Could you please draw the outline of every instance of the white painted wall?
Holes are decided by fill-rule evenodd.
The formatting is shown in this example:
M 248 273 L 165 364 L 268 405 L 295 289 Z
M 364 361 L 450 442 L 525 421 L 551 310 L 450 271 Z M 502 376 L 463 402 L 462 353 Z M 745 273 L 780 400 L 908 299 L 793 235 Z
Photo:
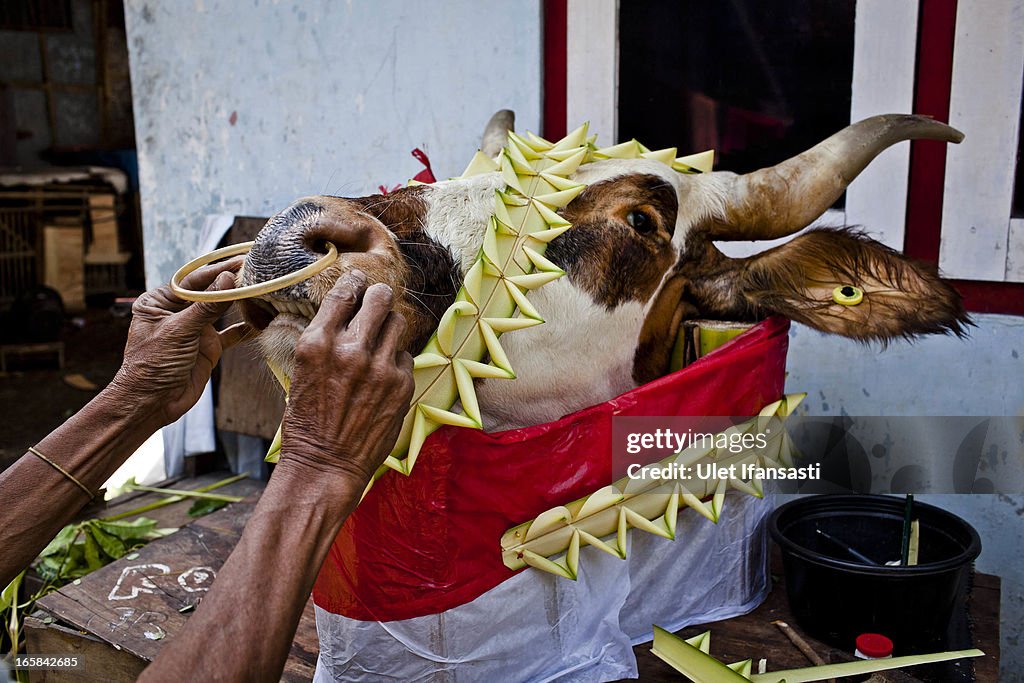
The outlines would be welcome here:
M 270 215 L 302 195 L 324 193 L 356 196 L 373 191 L 380 184 L 403 183 L 422 168 L 408 153 L 416 146 L 425 149 L 439 178 L 460 174 L 476 149 L 484 124 L 495 110 L 506 107 L 517 110 L 519 129 L 538 130 L 541 98 L 541 9 L 539 0 L 421 2 L 416 0 L 368 0 L 289 2 L 214 0 L 179 1 L 125 0 L 139 159 L 148 286 L 165 283 L 176 268 L 196 254 L 204 215 L 215 213 Z
M 928 337 L 913 343 L 895 342 L 886 350 L 823 334 L 796 324 L 791 331 L 786 388 L 788 392 L 808 391 L 808 397 L 799 409 L 804 414 L 838 416 L 1024 416 L 1024 317 L 975 314 L 976 326 L 965 341 L 950 337 Z M 919 497 L 963 517 L 980 532 L 984 549 L 976 564 L 978 570 L 1002 576 L 1001 635 L 1001 681 L 1021 681 L 1024 664 L 1024 567 L 1019 560 L 1024 541 L 1024 494 L 1000 495 L 941 494 Z M 929 435 L 931 441 L 941 443 L 942 435 Z M 1024 434 L 1017 448 L 1024 449 Z M 951 449 L 958 441 L 950 440 Z
M 917 43 L 906 38 L 916 35 L 919 4 L 916 0 L 893 2 L 889 0 L 858 0 L 856 7 L 850 122 L 855 122 L 881 113 L 904 113 L 913 111 L 913 98 Z M 903 143 L 887 150 L 878 157 L 847 191 L 845 206 L 846 224 L 865 226 L 876 240 L 900 250 L 904 242 L 906 210 L 909 180 L 910 144 Z
M 1024 0 L 961 0 L 957 5 L 949 122 L 966 133 L 965 142 L 949 149 L 947 156 L 939 266 L 951 277 L 963 279 L 1024 281 L 1024 244 L 1020 221 L 1011 221 L 1010 214 L 1016 168 L 1024 61 Z
M 1024 317 L 976 314 L 973 318 L 977 326 L 969 329 L 969 338 L 961 340 L 951 336 L 929 336 L 915 342 L 895 341 L 886 349 L 820 333 L 800 325 L 793 325 L 788 363 L 787 391 L 810 391 L 804 407 L 809 415 L 910 416 L 1024 416 Z
M 567 0 L 566 52 L 566 131 L 572 131 L 585 121 L 589 122 L 589 134 L 598 134 L 598 145 L 608 145 L 618 142 L 617 118 L 618 100 L 618 0 Z

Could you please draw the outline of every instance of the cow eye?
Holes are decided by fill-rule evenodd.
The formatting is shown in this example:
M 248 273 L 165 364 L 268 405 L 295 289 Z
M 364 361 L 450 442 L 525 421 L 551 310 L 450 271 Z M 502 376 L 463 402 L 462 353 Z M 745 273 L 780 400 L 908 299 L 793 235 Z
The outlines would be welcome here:
M 632 228 L 641 233 L 649 233 L 654 231 L 656 226 L 650 216 L 646 213 L 642 211 L 632 211 L 627 214 L 626 219 Z

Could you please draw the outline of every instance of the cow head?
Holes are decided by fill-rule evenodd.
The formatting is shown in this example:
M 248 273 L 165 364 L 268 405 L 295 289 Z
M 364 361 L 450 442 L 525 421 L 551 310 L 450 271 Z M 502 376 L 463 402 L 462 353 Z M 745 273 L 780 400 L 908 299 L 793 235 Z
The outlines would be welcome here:
M 574 227 L 551 242 L 545 255 L 568 275 L 529 294 L 548 323 L 511 334 L 502 342 L 518 376 L 517 381 L 484 380 L 477 391 L 489 429 L 539 423 L 612 397 L 665 372 L 680 322 L 695 317 L 752 321 L 777 313 L 820 330 L 862 340 L 881 340 L 932 333 L 962 333 L 967 320 L 959 295 L 933 271 L 850 229 L 815 229 L 751 258 L 728 258 L 714 246 L 715 241 L 773 239 L 797 233 L 820 216 L 874 157 L 896 142 L 919 138 L 959 142 L 963 135 L 944 124 L 918 116 L 884 115 L 855 123 L 809 150 L 776 166 L 741 176 L 731 173 L 681 174 L 652 159 L 604 160 L 581 166 L 573 179 L 588 187 L 562 211 Z M 312 263 L 333 241 L 342 257 L 315 278 L 243 305 L 243 314 L 262 332 L 263 349 L 288 372 L 295 340 L 341 273 L 359 267 L 371 282 L 388 282 L 396 291 L 396 306 L 410 322 L 405 345 L 413 354 L 422 348 L 456 294 L 481 245 L 497 189 L 505 187 L 500 174 L 493 173 L 360 198 L 306 197 L 272 218 L 260 232 L 239 276 L 242 286 L 269 279 Z M 485 154 L 498 154 L 511 113 L 497 114 L 485 134 Z M 853 306 L 837 303 L 833 290 L 845 286 L 863 291 L 863 301 Z

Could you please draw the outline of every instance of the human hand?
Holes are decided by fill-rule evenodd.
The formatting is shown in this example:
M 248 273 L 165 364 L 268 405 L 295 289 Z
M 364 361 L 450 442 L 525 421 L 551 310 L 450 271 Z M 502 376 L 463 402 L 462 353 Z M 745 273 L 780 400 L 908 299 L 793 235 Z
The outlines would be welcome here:
M 391 310 L 394 292 L 385 284 L 376 284 L 364 290 L 366 277 L 359 270 L 342 276 L 325 298 L 318 312 L 301 336 L 295 348 L 295 364 L 282 431 L 281 466 L 305 468 L 315 473 L 336 474 L 355 478 L 362 487 L 382 463 L 395 443 L 413 392 L 412 356 L 401 347 L 407 323 L 401 314 Z
M 231 302 L 204 302 L 190 303 L 179 298 L 165 285 L 146 292 L 134 302 L 123 364 L 111 384 L 136 405 L 149 406 L 161 424 L 169 424 L 177 420 L 198 401 L 214 367 L 225 350 L 245 338 L 252 331 L 243 322 L 218 332 L 212 325 L 230 306 Z M 236 272 L 241 266 L 244 258 L 240 256 L 198 269 L 183 279 L 182 287 L 192 290 L 221 290 L 233 288 Z

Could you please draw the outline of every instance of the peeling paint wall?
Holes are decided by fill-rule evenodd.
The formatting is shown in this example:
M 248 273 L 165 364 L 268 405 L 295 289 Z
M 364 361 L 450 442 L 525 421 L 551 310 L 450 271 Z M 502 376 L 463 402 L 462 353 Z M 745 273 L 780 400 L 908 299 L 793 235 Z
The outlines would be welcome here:
M 476 149 L 483 126 L 494 111 L 505 107 L 517 110 L 517 128 L 538 130 L 540 111 L 541 45 L 539 0 L 417 2 L 413 0 L 282 3 L 266 1 L 200 0 L 193 2 L 125 1 L 137 133 L 148 286 L 164 283 L 181 263 L 195 256 L 205 214 L 269 215 L 307 194 L 359 195 L 404 182 L 422 168 L 408 153 L 417 146 L 427 151 L 438 178 L 460 174 Z
M 458 174 L 473 155 L 484 123 L 495 110 L 509 106 L 517 111 L 519 128 L 538 130 L 541 86 L 540 0 L 418 2 L 414 0 L 283 3 L 256 0 L 245 5 L 227 0 L 198 0 L 194 3 L 125 0 L 139 153 L 148 284 L 166 283 L 174 269 L 195 254 L 204 215 L 215 213 L 270 215 L 301 195 L 320 193 L 357 195 L 405 181 L 420 169 L 408 152 L 416 146 L 428 152 L 438 177 Z M 1001 316 L 978 316 L 969 341 L 933 337 L 911 345 L 899 342 L 884 351 L 793 326 L 787 390 L 811 392 L 807 413 L 823 415 L 1022 415 L 1024 406 L 1024 319 Z M 1003 658 L 1007 681 L 1024 669 L 1024 569 L 1017 560 L 1024 538 L 1024 496 L 927 496 L 976 525 L 986 546 L 977 567 L 1003 577 Z
M 800 325 L 792 326 L 786 391 L 809 391 L 801 411 L 809 415 L 896 416 L 1024 416 L 1024 317 L 975 314 L 976 326 L 965 341 L 950 337 L 929 337 L 913 343 L 895 342 L 886 350 L 819 333 Z M 1001 681 L 1024 681 L 1024 567 L 1019 560 L 1024 547 L 1024 494 L 942 495 L 918 496 L 921 500 L 949 510 L 973 524 L 981 536 L 984 549 L 976 564 L 980 571 L 1002 576 L 1001 635 Z M 1017 458 L 1024 449 L 1024 442 L 1016 444 Z

